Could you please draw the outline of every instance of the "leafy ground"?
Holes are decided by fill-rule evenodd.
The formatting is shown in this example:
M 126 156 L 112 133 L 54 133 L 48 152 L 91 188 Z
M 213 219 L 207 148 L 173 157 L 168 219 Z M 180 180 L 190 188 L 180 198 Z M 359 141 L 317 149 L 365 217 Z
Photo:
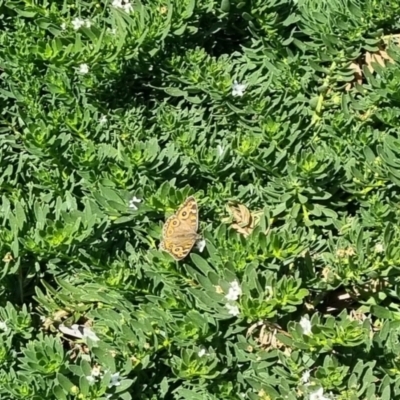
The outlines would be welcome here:
M 0 172 L 1 208 L 0 253 L 3 264 L 0 275 L 0 399 L 28 399 L 214 399 L 400 400 L 400 285 L 400 137 L 400 4 L 398 0 L 153 0 L 130 3 L 125 0 L 72 2 L 0 0 Z M 180 263 L 159 249 L 163 223 L 190 194 L 197 198 L 204 249 L 196 248 Z

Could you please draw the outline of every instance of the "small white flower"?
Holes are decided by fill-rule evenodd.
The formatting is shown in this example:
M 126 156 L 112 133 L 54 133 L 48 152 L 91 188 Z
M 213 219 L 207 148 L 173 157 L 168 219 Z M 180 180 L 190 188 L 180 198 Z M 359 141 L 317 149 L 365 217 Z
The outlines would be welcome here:
M 97 336 L 90 328 L 84 327 L 83 330 L 83 338 L 88 338 L 95 342 L 96 342 L 100 340 Z
M 199 349 L 198 356 L 199 358 L 200 356 L 200 358 L 209 354 L 207 352 L 203 347 L 200 351 Z
M 230 283 L 230 287 L 241 295 L 242 293 L 241 288 L 237 280 L 235 280 Z
M 375 252 L 379 253 L 384 252 L 384 247 L 382 243 L 377 243 L 375 246 Z
M 93 367 L 91 372 L 91 376 L 94 377 L 98 377 L 102 375 L 101 373 L 101 369 L 99 365 L 97 365 Z
M 227 305 L 226 303 L 226 308 L 228 309 L 228 313 L 233 316 L 238 316 L 240 314 L 240 310 L 239 310 L 238 306 L 234 305 L 232 305 L 228 303 Z
M 200 240 L 196 241 L 196 248 L 200 251 L 198 252 L 203 252 L 204 249 L 206 245 L 206 241 L 203 239 L 198 239 Z
M 271 299 L 273 295 L 273 290 L 272 286 L 268 285 L 265 286 L 266 299 Z
M 225 150 L 223 146 L 219 144 L 217 147 L 217 152 L 218 156 L 222 156 Z
M 225 297 L 228 301 L 234 301 L 238 300 L 238 299 L 242 293 L 242 291 L 240 287 L 238 282 L 236 280 L 230 283 L 230 287 L 228 293 Z
M 237 97 L 242 97 L 244 94 L 246 87 L 246 85 L 238 83 L 235 79 L 233 86 L 232 87 L 232 96 Z
M 306 371 L 302 374 L 301 381 L 304 384 L 308 384 L 310 379 L 310 371 L 306 370 L 308 371 Z
M 88 376 L 86 376 L 87 382 L 88 380 L 89 385 L 91 385 L 95 384 L 96 380 L 94 376 L 90 375 Z
M 123 5 L 123 8 L 126 13 L 130 13 L 133 9 L 133 7 L 131 3 L 127 2 Z
M 112 5 L 112 6 L 116 8 L 123 9 L 126 13 L 130 13 L 133 9 L 133 7 L 129 0 L 113 0 Z
M 311 323 L 309 319 L 305 317 L 302 317 L 300 321 L 300 325 L 302 329 L 304 334 L 307 335 L 308 335 L 312 334 L 311 329 Z
M 0 321 L 0 330 L 5 331 L 3 332 L 7 332 L 8 331 L 8 327 L 5 321 Z
M 92 24 L 90 20 L 86 20 L 84 23 L 84 25 L 88 28 L 89 28 L 93 25 Z
M 142 200 L 138 198 L 135 196 L 130 200 L 129 204 L 129 208 L 133 209 L 135 212 L 138 208 L 135 203 L 141 203 Z
M 60 27 L 61 27 L 61 30 L 64 31 L 66 30 L 66 24 L 67 23 L 63 22 Z
M 103 125 L 107 123 L 107 117 L 106 115 L 102 115 L 99 121 L 100 124 Z
M 111 375 L 111 380 L 108 386 L 110 388 L 114 386 L 119 386 L 120 384 L 120 376 L 119 372 L 117 372 Z
M 330 400 L 330 399 L 324 396 L 323 393 L 323 388 L 321 388 L 317 390 L 311 393 L 310 392 L 309 400 Z
M 224 297 L 229 301 L 236 301 L 238 298 L 238 296 L 235 291 L 230 288 L 227 295 Z
M 82 74 L 87 74 L 89 71 L 89 66 L 85 63 L 84 63 L 79 66 L 79 72 Z
M 115 35 L 117 31 L 116 28 L 111 28 L 113 29 L 108 28 L 108 32 L 109 30 L 110 34 Z
M 75 18 L 72 22 L 73 27 L 75 30 L 79 30 L 85 23 L 84 20 L 83 20 L 79 18 Z

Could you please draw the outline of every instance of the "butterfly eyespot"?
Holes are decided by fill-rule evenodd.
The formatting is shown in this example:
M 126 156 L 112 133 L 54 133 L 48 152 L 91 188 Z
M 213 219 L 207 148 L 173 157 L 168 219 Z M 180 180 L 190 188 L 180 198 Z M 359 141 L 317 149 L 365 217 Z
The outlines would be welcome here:
M 167 252 L 177 261 L 181 260 L 189 254 L 196 241 L 198 226 L 198 212 L 196 200 L 192 197 L 189 197 L 182 206 L 181 205 L 174 215 L 167 219 L 163 227 L 162 234 L 163 234 L 161 248 L 162 250 Z

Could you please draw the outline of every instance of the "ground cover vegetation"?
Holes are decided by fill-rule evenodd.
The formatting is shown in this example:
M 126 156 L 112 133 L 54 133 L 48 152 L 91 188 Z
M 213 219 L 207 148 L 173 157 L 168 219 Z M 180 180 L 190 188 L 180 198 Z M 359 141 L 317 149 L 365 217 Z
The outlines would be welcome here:
M 400 399 L 400 227 L 400 46 L 400 4 L 398 0 L 126 0 L 96 1 L 0 0 L 0 272 L 0 399 L 28 399 L 198 399 L 204 400 L 239 399 L 341 399 Z M 186 257 L 178 261 L 159 247 L 165 222 L 191 195 L 197 201 L 200 239 Z M 175 244 L 194 233 L 186 229 L 185 234 L 175 236 Z

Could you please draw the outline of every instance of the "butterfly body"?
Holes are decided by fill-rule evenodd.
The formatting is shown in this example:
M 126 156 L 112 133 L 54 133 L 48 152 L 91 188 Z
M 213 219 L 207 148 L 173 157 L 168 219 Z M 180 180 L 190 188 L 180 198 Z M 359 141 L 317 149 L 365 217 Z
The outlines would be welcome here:
M 197 234 L 198 226 L 198 208 L 197 203 L 194 197 L 190 195 L 173 215 L 167 219 L 163 227 L 162 234 L 162 240 L 160 244 L 160 248 L 168 253 L 177 260 L 181 260 L 187 256 L 196 242 L 201 236 Z

